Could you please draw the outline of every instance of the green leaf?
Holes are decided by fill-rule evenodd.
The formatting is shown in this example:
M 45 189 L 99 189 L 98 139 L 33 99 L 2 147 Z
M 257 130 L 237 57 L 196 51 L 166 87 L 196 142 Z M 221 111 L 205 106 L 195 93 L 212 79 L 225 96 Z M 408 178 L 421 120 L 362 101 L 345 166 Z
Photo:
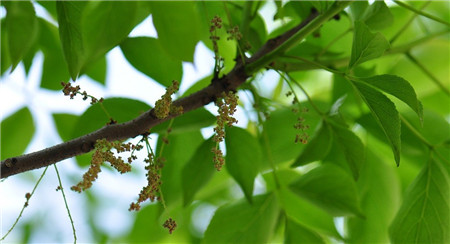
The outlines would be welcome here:
M 66 64 L 65 63 L 63 51 L 61 47 L 61 44 L 59 39 L 58 28 L 49 22 L 41 18 L 38 18 L 39 22 L 40 33 L 39 38 L 39 48 L 43 51 L 44 57 L 40 87 L 53 90 L 62 90 L 61 81 L 68 81 L 70 78 L 69 72 Z
M 397 76 L 391 75 L 380 75 L 364 78 L 359 79 L 379 89 L 396 97 L 408 105 L 412 109 L 416 112 L 422 122 L 423 120 L 423 110 L 422 105 L 418 99 L 414 89 L 409 82 L 402 78 Z
M 169 144 L 164 146 L 162 150 L 163 144 L 161 139 L 162 135 L 158 138 L 158 142 L 156 154 L 167 159 L 161 173 L 161 177 L 164 182 L 161 187 L 164 197 L 164 202 L 169 208 L 181 201 L 182 193 L 182 186 L 185 182 L 182 182 L 182 170 L 188 161 L 196 151 L 197 149 L 204 140 L 199 130 L 195 131 L 174 134 L 170 133 L 168 137 Z
M 54 113 L 56 114 L 52 114 L 55 124 L 57 130 L 60 136 L 63 141 L 67 141 L 71 139 L 73 139 L 72 135 L 79 117 L 79 116 L 71 114 L 59 113 Z
M 391 26 L 394 20 L 394 16 L 392 14 L 384 1 L 375 1 L 374 3 L 367 8 L 363 16 L 362 15 L 362 19 L 367 26 L 373 30 L 377 30 L 385 28 Z
M 364 146 L 359 137 L 355 135 L 352 131 L 346 128 L 339 126 L 331 124 L 331 127 L 334 134 L 334 138 L 343 151 L 347 162 L 352 173 L 354 179 L 357 180 L 359 176 L 360 169 L 364 162 Z
M 210 112 L 203 108 L 200 108 L 195 110 L 185 113 L 178 117 L 174 119 L 171 127 L 172 129 L 170 133 L 174 134 L 198 130 L 210 126 L 217 121 L 216 117 L 210 113 Z M 167 121 L 152 128 L 151 131 L 155 133 L 166 133 L 168 127 L 171 121 Z
M 196 44 L 199 40 L 199 34 L 198 25 L 199 27 L 198 13 L 195 7 L 195 3 L 186 1 L 180 2 L 170 2 L 154 1 L 149 2 L 152 12 L 153 22 L 158 34 L 158 39 L 163 49 L 178 60 L 193 62 L 193 55 Z
M 277 200 L 274 194 L 267 194 L 254 197 L 254 201 L 251 205 L 247 201 L 241 200 L 233 204 L 223 206 L 217 209 L 205 233 L 203 243 L 264 243 L 268 242 L 274 231 L 276 224 L 279 211 Z
M 82 71 L 89 66 L 84 66 L 98 59 L 128 36 L 135 24 L 137 15 L 138 2 L 134 1 L 94 1 L 87 4 L 83 12 L 81 22 L 82 29 L 81 30 L 86 58 L 87 58 L 86 63 L 83 64 Z
M 337 231 L 334 222 L 333 217 L 316 205 L 309 202 L 300 197 L 288 189 L 282 187 L 279 191 L 279 200 L 288 218 L 290 218 L 316 231 L 333 237 L 336 239 L 343 239 Z
M 332 135 L 330 130 L 329 125 L 323 122 L 313 138 L 306 144 L 306 146 L 300 155 L 292 165 L 292 167 L 302 166 L 315 161 L 321 160 L 326 157 L 331 147 L 332 141 Z
M 410 186 L 407 191 L 402 204 L 398 212 L 389 229 L 390 238 L 393 243 L 450 243 L 450 181 L 446 169 L 436 160 L 430 159 Z
M 150 109 L 150 106 L 140 101 L 131 99 L 123 98 L 108 98 L 103 101 L 103 105 L 108 112 L 112 117 L 115 120 L 119 123 L 122 123 L 133 119 Z M 100 104 L 96 103 L 88 108 L 80 117 L 75 128 L 79 128 L 73 131 L 73 138 L 75 138 L 89 133 L 99 129 L 105 126 L 110 120 L 106 114 L 102 109 Z
M 361 176 L 357 183 L 358 190 L 361 197 L 361 205 L 365 218 L 363 219 L 354 217 L 348 219 L 346 228 L 349 234 L 348 238 L 350 243 L 389 243 L 388 231 L 388 227 L 392 220 L 400 204 L 401 197 L 400 190 L 400 183 L 398 177 L 394 168 L 384 163 L 383 159 L 374 154 L 372 151 L 368 150 L 367 155 L 367 159 L 361 170 Z
M 262 158 L 262 150 L 256 138 L 252 136 L 249 132 L 244 129 L 237 127 L 226 128 L 226 167 L 231 176 L 235 179 L 242 189 L 248 201 L 252 203 L 253 187 L 255 178 L 259 171 Z
M 356 21 L 355 24 L 354 36 L 353 41 L 351 57 L 348 69 L 351 70 L 355 66 L 359 64 L 363 63 L 369 60 L 377 58 L 383 55 L 384 51 L 389 47 L 389 43 L 381 33 L 372 34 L 369 29 L 362 21 Z
M 211 179 L 215 171 L 213 159 L 213 154 L 211 150 L 216 144 L 211 137 L 200 145 L 194 154 L 188 162 L 183 168 L 182 175 L 182 182 L 183 198 L 184 206 L 186 206 L 192 202 L 196 193 Z
M 59 32 L 62 46 L 64 52 L 64 56 L 66 61 L 71 78 L 74 80 L 78 77 L 79 74 L 85 59 L 84 54 L 84 50 L 85 48 L 83 44 L 81 25 L 82 16 L 82 12 L 88 2 L 82 1 L 57 1 L 56 6 L 58 17 Z
M 11 72 L 15 69 L 17 65 L 33 46 L 37 38 L 39 32 L 37 19 L 35 13 L 34 7 L 32 3 L 28 1 L 5 1 L 4 5 L 7 11 L 5 21 L 6 28 L 8 33 L 7 35 L 9 51 L 9 55 L 12 66 Z
M 383 130 L 390 144 L 393 151 L 395 160 L 398 167 L 400 161 L 400 148 L 401 144 L 400 135 L 400 125 L 401 127 L 398 111 L 397 111 L 393 102 L 380 92 L 374 89 L 363 83 L 357 82 L 353 82 L 355 87 L 358 92 L 370 109 L 372 114 L 376 120 Z
M 95 81 L 103 85 L 107 84 L 106 83 L 107 63 L 106 57 L 104 56 L 103 56 L 87 67 L 85 71 L 86 75 L 87 75 Z
M 1 41 L 1 52 L 0 50 L 1 60 L 0 64 L 1 70 L 1 75 L 11 66 L 11 62 L 9 52 L 8 42 L 6 26 L 4 19 L 1 19 L 1 27 L 0 32 L 1 30 L 1 37 L 0 35 Z
M 30 142 L 34 134 L 35 130 L 34 122 L 32 116 L 32 115 L 27 107 L 24 107 L 19 110 L 13 114 L 1 121 L 1 160 L 11 157 L 17 156 L 22 154 L 25 150 Z
M 301 197 L 302 197 L 322 208 L 334 216 L 350 216 L 355 215 L 359 217 L 363 217 L 359 204 L 358 195 L 355 183 L 351 177 L 341 168 L 333 164 L 324 164 L 312 170 L 304 175 L 297 181 L 290 185 L 290 189 Z
M 325 241 L 319 234 L 312 230 L 304 226 L 289 218 L 286 218 L 284 238 L 284 243 L 326 243 Z
M 128 38 L 121 43 L 120 47 L 124 55 L 130 63 L 138 70 L 147 75 L 159 83 L 164 86 L 170 86 L 173 80 L 181 81 L 182 75 L 182 62 L 176 60 L 165 52 L 158 40 L 150 37 L 135 37 L 133 38 Z

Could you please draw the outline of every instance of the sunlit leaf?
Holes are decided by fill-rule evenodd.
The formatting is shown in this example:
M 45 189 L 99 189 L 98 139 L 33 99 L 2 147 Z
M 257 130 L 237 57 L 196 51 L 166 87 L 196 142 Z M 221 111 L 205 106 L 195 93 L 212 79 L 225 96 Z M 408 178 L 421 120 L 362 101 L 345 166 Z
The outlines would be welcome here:
M 450 181 L 447 172 L 439 161 L 431 159 L 425 165 L 417 177 L 408 189 L 404 198 L 401 206 L 394 220 L 390 226 L 389 232 L 392 243 L 450 243 Z
M 353 67 L 366 61 L 380 57 L 389 46 L 389 43 L 382 34 L 378 33 L 374 34 L 370 32 L 369 28 L 361 21 L 356 21 L 355 26 L 353 42 L 351 57 L 349 65 L 349 70 L 353 68 Z
M 290 189 L 301 197 L 302 197 L 322 208 L 334 216 L 350 216 L 355 215 L 361 217 L 363 216 L 360 208 L 358 195 L 355 183 L 351 177 L 343 170 L 339 167 L 329 163 L 320 166 L 303 175 L 298 181 L 294 182 L 290 185 Z
M 364 78 L 359 79 L 371 85 L 380 89 L 385 92 L 390 94 L 396 97 L 408 105 L 412 109 L 416 112 L 420 119 L 423 120 L 423 110 L 422 105 L 418 99 L 413 87 L 409 83 L 409 82 L 400 77 L 392 75 L 380 75 Z
M 159 41 L 156 39 L 149 37 L 135 37 L 129 38 L 122 42 L 120 46 L 122 51 L 129 62 L 138 70 L 152 78 L 156 81 L 164 86 L 170 86 L 173 80 L 181 81 L 182 75 L 182 63 L 167 54 L 163 49 Z
M 217 209 L 205 233 L 205 237 L 203 241 L 206 243 L 267 243 L 272 235 L 276 224 L 279 211 L 277 199 L 274 194 L 265 194 L 267 195 L 254 196 L 253 204 L 249 204 L 246 200 L 241 200 L 235 203 L 223 206 Z
M 35 131 L 35 127 L 32 115 L 27 107 L 24 107 L 19 110 L 13 114 L 6 118 L 1 121 L 1 160 L 14 156 L 18 156 L 24 152 L 31 140 L 33 136 Z
M 8 41 L 6 28 L 6 24 L 4 19 L 3 18 L 0 20 L 1 22 L 1 27 L 0 32 L 1 30 L 1 37 L 0 35 L 1 41 L 1 51 L 0 49 L 1 61 L 0 63 L 1 71 L 2 76 L 4 72 L 11 66 L 11 62 L 9 52 Z
M 12 66 L 11 72 L 13 71 L 17 65 L 27 53 L 34 44 L 37 38 L 39 30 L 38 27 L 38 22 L 35 13 L 34 7 L 30 1 L 7 1 L 3 3 L 6 9 L 5 27 L 6 27 L 8 34 L 7 34 L 9 54 Z
M 248 131 L 238 127 L 232 127 L 226 129 L 226 167 L 231 176 L 234 178 L 241 187 L 248 201 L 252 202 L 253 187 L 255 178 L 259 171 L 262 158 L 262 150 L 256 138 L 251 135 Z
M 370 109 L 374 117 L 383 130 L 390 144 L 393 151 L 395 160 L 398 166 L 400 162 L 400 146 L 401 142 L 400 137 L 400 121 L 398 112 L 395 107 L 392 101 L 391 101 L 384 95 L 380 92 L 374 89 L 363 83 L 357 82 L 353 82 L 355 87 L 358 92 Z
M 206 185 L 216 171 L 214 167 L 212 148 L 215 147 L 216 142 L 213 141 L 211 136 L 211 138 L 205 141 L 199 146 L 194 154 L 191 158 L 185 165 L 183 168 L 182 175 L 181 174 L 182 179 L 181 183 L 182 185 L 184 206 L 186 206 L 192 202 L 196 193 L 204 186 Z
M 95 81 L 103 85 L 107 84 L 106 83 L 107 63 L 106 57 L 104 56 L 103 56 L 87 67 L 85 71 L 86 75 L 87 75 Z
M 152 12 L 153 20 L 154 25 L 158 33 L 158 39 L 161 45 L 167 53 L 168 53 L 179 60 L 188 61 L 193 61 L 193 55 L 196 43 L 199 41 L 199 32 L 198 27 L 199 25 L 198 14 L 196 10 L 194 2 L 172 2 L 168 1 L 164 2 L 160 1 L 152 1 L 150 4 Z

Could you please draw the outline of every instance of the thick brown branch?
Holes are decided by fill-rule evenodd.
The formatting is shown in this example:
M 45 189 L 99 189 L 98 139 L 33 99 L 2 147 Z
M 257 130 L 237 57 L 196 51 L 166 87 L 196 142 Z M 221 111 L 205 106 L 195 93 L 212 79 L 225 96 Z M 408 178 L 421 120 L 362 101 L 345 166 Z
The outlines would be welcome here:
M 153 127 L 165 121 L 175 117 L 175 115 L 170 115 L 164 119 L 158 119 L 155 115 L 153 109 L 132 120 L 121 124 L 108 125 L 98 130 L 91 133 L 69 141 L 39 151 L 24 155 L 7 159 L 1 162 L 0 178 L 5 178 L 9 176 L 47 166 L 72 157 L 86 153 L 94 149 L 94 145 L 97 140 L 105 138 L 110 141 L 132 138 L 147 132 Z M 246 74 L 244 67 L 241 62 L 237 62 L 236 66 L 227 75 L 215 80 L 207 87 L 189 96 L 174 101 L 173 105 L 183 107 L 183 111 L 186 112 L 202 107 L 213 101 L 224 92 L 235 91 L 252 74 Z M 281 35 L 273 39 L 267 41 L 246 64 L 260 58 L 290 38 L 295 33 L 300 30 L 318 15 L 314 13 L 297 26 Z

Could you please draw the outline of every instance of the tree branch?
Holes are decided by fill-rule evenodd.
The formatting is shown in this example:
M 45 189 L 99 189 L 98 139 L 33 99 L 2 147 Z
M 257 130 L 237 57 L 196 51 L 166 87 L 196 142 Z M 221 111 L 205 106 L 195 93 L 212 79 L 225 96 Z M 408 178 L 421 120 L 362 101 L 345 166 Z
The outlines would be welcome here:
M 5 178 L 9 176 L 47 166 L 72 157 L 90 152 L 94 147 L 96 141 L 103 138 L 109 141 L 122 140 L 135 137 L 147 132 L 155 126 L 178 115 L 170 114 L 166 119 L 159 119 L 156 117 L 153 108 L 133 120 L 124 123 L 108 125 L 98 130 L 83 136 L 39 151 L 16 157 L 6 159 L 1 162 L 0 174 L 0 178 Z M 313 13 L 297 26 L 275 38 L 268 41 L 247 61 L 245 67 L 239 59 L 234 68 L 226 75 L 220 78 L 213 79 L 210 85 L 199 91 L 187 97 L 181 98 L 173 102 L 173 106 L 182 106 L 184 112 L 188 112 L 208 104 L 216 100 L 223 92 L 234 91 L 249 78 L 252 74 L 265 66 L 267 62 L 276 57 L 273 54 L 274 49 L 277 54 L 283 54 L 277 50 L 287 42 L 291 43 L 294 35 L 299 42 L 298 33 L 301 32 L 301 38 L 312 32 L 334 15 L 330 15 L 330 10 L 320 15 Z M 330 8 L 333 12 L 337 12 L 336 5 L 341 10 L 344 8 L 342 3 L 337 2 Z M 251 70 L 246 70 L 247 65 L 251 65 Z M 309 24 L 314 21 L 313 27 Z M 269 54 L 270 58 L 265 57 Z

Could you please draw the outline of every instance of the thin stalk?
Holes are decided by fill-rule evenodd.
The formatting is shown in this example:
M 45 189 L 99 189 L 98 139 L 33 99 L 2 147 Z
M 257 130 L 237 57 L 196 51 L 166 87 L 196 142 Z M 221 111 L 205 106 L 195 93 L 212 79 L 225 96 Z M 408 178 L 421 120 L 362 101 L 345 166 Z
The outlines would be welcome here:
M 450 27 L 450 23 L 446 22 L 446 21 L 434 16 L 420 10 L 418 10 L 404 3 L 397 0 L 394 0 L 394 2 L 400 6 L 409 10 L 415 13 L 430 19 L 443 24 L 449 27 Z
M 444 92 L 448 95 L 450 96 L 450 92 L 448 88 L 443 85 L 432 73 L 432 72 L 428 70 L 425 66 L 416 59 L 408 52 L 405 54 L 412 63 L 413 63 L 419 68 Z
M 414 126 L 409 123 L 400 113 L 399 116 L 399 117 L 402 122 L 410 129 L 412 133 L 428 147 L 431 149 L 433 148 L 433 145 L 426 140 L 417 130 Z
M 303 58 L 296 56 L 286 55 L 282 57 L 295 59 L 311 64 L 327 71 L 335 74 L 342 75 L 346 73 L 344 72 L 329 68 L 328 67 L 321 64 L 317 62 Z
M 40 177 L 36 183 L 29 197 L 26 201 L 24 205 L 14 223 L 10 229 L 8 231 L 0 240 L 1 241 L 3 241 L 10 233 L 15 227 L 17 224 L 20 218 L 21 218 L 25 208 L 28 206 L 29 201 L 34 194 L 38 186 L 46 172 L 48 168 L 48 165 L 44 170 Z
M 74 239 L 74 243 L 78 242 L 77 241 L 76 232 L 74 225 L 74 222 L 71 215 L 70 210 L 68 206 L 68 205 L 65 194 L 60 177 L 59 172 L 57 168 L 56 164 L 52 165 L 54 166 L 57 176 L 59 184 L 59 187 L 61 191 L 63 198 L 66 209 L 71 223 Z
M 346 1 L 336 1 L 327 11 L 320 15 L 298 31 L 294 34 L 287 40 L 272 51 L 263 56 L 259 59 L 250 64 L 245 67 L 246 74 L 251 74 L 270 63 L 274 59 L 290 49 L 296 45 L 308 35 L 317 29 L 327 21 L 348 6 L 352 2 Z
M 287 77 L 295 84 L 300 88 L 305 95 L 308 101 L 316 112 L 322 117 L 325 117 L 324 113 L 322 113 L 318 107 L 315 104 L 312 100 L 311 98 L 304 88 L 298 83 L 300 82 L 295 81 L 295 79 L 288 73 L 286 73 Z
M 397 39 L 409 26 L 412 22 L 418 15 L 418 13 L 415 13 L 414 11 L 414 13 L 410 18 L 402 27 L 390 40 L 391 46 L 393 42 L 397 40 Z M 428 2 L 424 2 L 426 3 L 422 5 L 419 10 L 423 10 L 430 2 L 429 0 Z
M 316 59 L 318 59 L 333 45 L 339 40 L 342 38 L 351 31 L 354 29 L 351 27 L 344 32 L 337 36 L 331 41 L 329 42 L 327 46 L 325 46 L 317 56 Z

